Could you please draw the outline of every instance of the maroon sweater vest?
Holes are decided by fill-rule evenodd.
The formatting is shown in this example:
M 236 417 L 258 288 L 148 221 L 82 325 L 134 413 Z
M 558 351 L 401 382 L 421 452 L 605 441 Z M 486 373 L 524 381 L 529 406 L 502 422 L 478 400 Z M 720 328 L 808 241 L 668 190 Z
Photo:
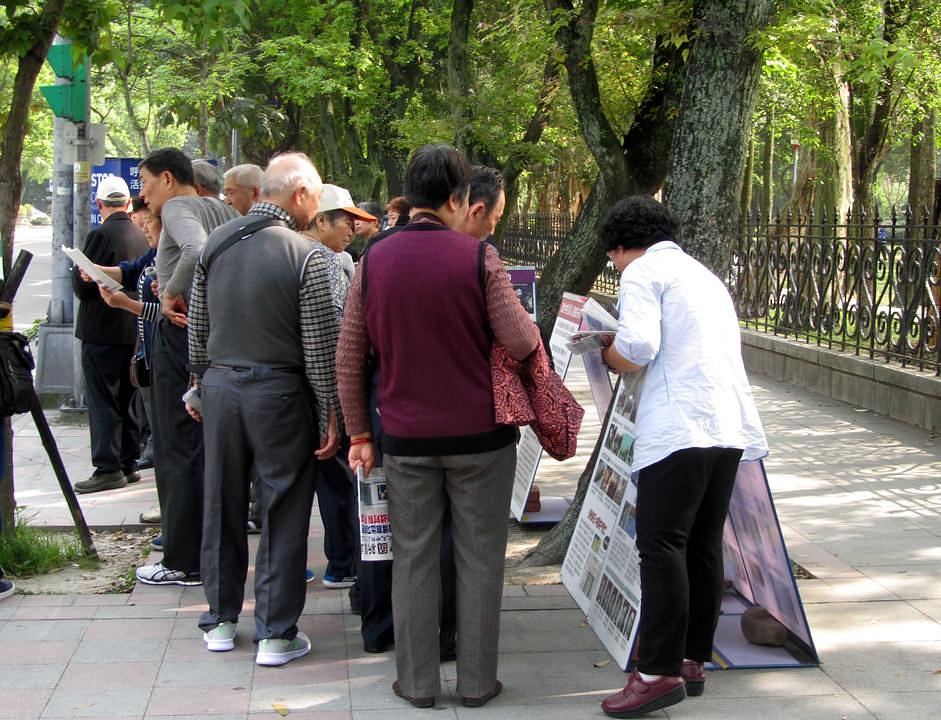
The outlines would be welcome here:
M 371 343 L 377 355 L 379 370 L 378 406 L 383 430 L 381 441 L 382 452 L 394 455 L 427 456 L 478 453 L 499 449 L 515 441 L 515 428 L 495 423 L 489 356 L 491 342 L 484 295 L 479 276 L 479 241 L 430 222 L 409 225 L 370 248 L 365 268 L 365 318 Z

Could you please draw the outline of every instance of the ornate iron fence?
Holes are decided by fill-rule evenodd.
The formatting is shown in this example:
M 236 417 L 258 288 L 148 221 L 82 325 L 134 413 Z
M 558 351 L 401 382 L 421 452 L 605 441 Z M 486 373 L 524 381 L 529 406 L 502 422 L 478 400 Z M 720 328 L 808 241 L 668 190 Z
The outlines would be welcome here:
M 743 325 L 765 332 L 941 375 L 941 336 L 939 332 L 939 309 L 941 305 L 941 244 L 938 226 L 931 224 L 928 215 L 898 214 L 894 209 L 888 219 L 859 217 L 784 215 L 766 223 L 757 215 L 750 220 L 747 234 L 734 246 L 727 281 Z M 536 214 L 510 218 L 500 252 L 508 263 L 534 265 L 540 272 L 574 222 L 569 215 Z M 597 279 L 593 291 L 616 296 L 619 276 L 610 264 Z
M 887 222 L 879 218 L 787 215 L 766 223 L 753 216 L 748 233 L 734 248 L 728 281 L 740 318 L 745 326 L 829 348 L 941 374 L 941 343 L 939 339 L 939 308 L 941 297 L 941 248 L 937 227 L 931 225 L 927 213 L 916 219 L 911 213 L 899 214 L 893 209 Z
M 561 241 L 572 227 L 574 219 L 571 215 L 559 213 L 537 213 L 524 216 L 514 215 L 508 221 L 501 245 L 500 254 L 507 263 L 536 266 L 537 272 L 541 272 L 549 258 L 555 253 Z M 593 291 L 603 294 L 617 295 L 619 278 L 614 268 L 609 263 L 596 280 Z

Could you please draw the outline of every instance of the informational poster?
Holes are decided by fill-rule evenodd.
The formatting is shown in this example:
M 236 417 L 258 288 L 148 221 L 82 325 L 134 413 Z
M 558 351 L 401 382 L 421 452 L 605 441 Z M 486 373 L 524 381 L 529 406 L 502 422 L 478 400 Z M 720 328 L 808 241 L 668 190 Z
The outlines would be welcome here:
M 99 182 L 105 177 L 113 175 L 123 178 L 127 184 L 132 197 L 140 193 L 141 185 L 139 168 L 140 158 L 107 158 L 104 163 L 93 167 L 90 176 L 90 225 L 93 229 L 101 224 L 102 219 L 96 204 L 96 194 Z
M 506 268 L 512 285 L 523 307 L 533 320 L 537 322 L 536 270 L 535 266 L 514 266 Z
M 588 298 L 570 293 L 564 293 L 550 339 L 550 350 L 555 370 L 564 381 L 573 354 L 566 346 L 570 338 L 579 328 L 582 317 L 582 309 Z M 526 502 L 536 474 L 543 450 L 532 428 L 526 426 L 522 429 L 520 440 L 517 447 L 517 459 L 513 490 L 511 498 L 511 513 L 518 521 L 522 521 Z
M 368 476 L 364 476 L 361 468 L 357 468 L 357 478 L 361 557 L 363 561 L 393 560 L 391 544 L 391 533 L 388 508 L 386 476 L 381 468 L 373 468 Z
M 588 618 L 588 622 L 610 653 L 622 667 L 626 667 L 634 639 L 640 606 L 639 558 L 636 548 L 636 477 L 631 471 L 635 428 L 629 418 L 632 387 L 631 383 L 620 383 L 615 398 L 615 405 L 603 430 L 604 440 L 561 572 L 562 582 Z

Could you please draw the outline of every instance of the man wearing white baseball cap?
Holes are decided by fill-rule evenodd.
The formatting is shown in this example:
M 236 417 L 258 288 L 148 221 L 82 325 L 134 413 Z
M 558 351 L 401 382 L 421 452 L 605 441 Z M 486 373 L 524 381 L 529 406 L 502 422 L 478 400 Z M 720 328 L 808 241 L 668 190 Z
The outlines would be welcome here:
M 324 528 L 324 550 L 328 563 L 323 578 L 324 587 L 336 589 L 350 587 L 356 582 L 355 567 L 358 548 L 356 495 L 352 475 L 345 461 L 348 438 L 342 437 L 341 451 L 327 460 L 317 460 L 318 474 L 317 497 Z M 374 221 L 375 217 L 357 207 L 347 189 L 331 184 L 324 184 L 316 216 L 304 233 L 313 240 L 315 246 L 325 258 L 331 281 L 338 322 L 341 318 L 350 282 L 355 269 L 352 258 L 345 250 L 352 240 L 355 219 Z
M 119 308 L 111 308 L 101 299 L 96 282 L 84 280 L 79 268 L 73 270 L 73 290 L 81 302 L 75 323 L 75 336 L 82 341 L 81 362 L 85 378 L 91 442 L 91 456 L 95 469 L 89 478 L 75 483 L 77 493 L 90 493 L 122 487 L 139 479 L 135 466 L 139 453 L 139 427 L 129 412 L 135 389 L 130 383 L 129 370 L 137 333 L 136 318 Z M 129 186 L 121 177 L 110 175 L 99 180 L 96 192 L 96 205 L 102 218 L 102 224 L 89 232 L 82 250 L 96 264 L 111 267 L 145 254 L 149 248 L 143 232 L 135 225 L 126 211 L 130 200 Z

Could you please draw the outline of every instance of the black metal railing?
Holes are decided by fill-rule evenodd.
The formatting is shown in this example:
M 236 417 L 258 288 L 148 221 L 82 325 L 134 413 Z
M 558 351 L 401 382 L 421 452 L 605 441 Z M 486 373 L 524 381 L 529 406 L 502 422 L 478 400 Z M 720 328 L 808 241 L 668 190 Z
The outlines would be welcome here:
M 874 359 L 896 362 L 904 366 L 941 375 L 941 337 L 939 333 L 939 309 L 941 305 L 941 245 L 938 228 L 924 212 L 916 217 L 893 210 L 888 218 L 845 217 L 786 214 L 764 222 L 759 214 L 752 217 L 742 239 L 734 246 L 727 281 L 741 320 L 746 327 Z M 509 219 L 500 252 L 507 263 L 533 265 L 541 271 L 573 224 L 573 217 L 563 214 L 535 214 Z M 619 277 L 610 263 L 596 280 L 593 291 L 616 296 Z
M 893 209 L 887 221 L 877 216 L 870 218 L 786 214 L 764 223 L 757 214 L 751 220 L 747 233 L 733 250 L 728 283 L 744 326 L 873 359 L 897 362 L 904 366 L 941 375 L 941 343 L 939 339 L 939 301 L 941 297 L 941 247 L 936 226 L 932 225 L 926 212 L 915 218 L 909 211 L 901 215 Z
M 508 220 L 500 249 L 501 256 L 507 264 L 531 265 L 536 267 L 537 272 L 541 272 L 549 258 L 555 253 L 564 237 L 571 230 L 575 217 L 566 213 L 534 213 L 526 216 L 514 215 Z M 596 280 L 592 291 L 609 295 L 617 295 L 619 277 L 610 262 Z

